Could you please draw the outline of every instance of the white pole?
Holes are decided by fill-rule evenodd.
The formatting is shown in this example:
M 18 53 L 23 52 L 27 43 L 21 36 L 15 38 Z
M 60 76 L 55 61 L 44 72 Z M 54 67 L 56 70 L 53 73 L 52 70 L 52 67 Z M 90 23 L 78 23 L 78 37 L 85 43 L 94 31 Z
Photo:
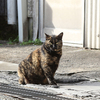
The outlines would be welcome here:
M 19 42 L 23 42 L 23 28 L 22 15 L 22 0 L 17 0 L 18 5 L 17 3 L 18 7 L 18 26 L 19 38 Z
M 43 32 L 43 0 L 39 0 L 39 37 L 42 42 L 43 40 L 44 35 Z
M 12 25 L 16 24 L 16 0 L 7 0 L 7 12 L 8 24 L 12 24 Z
M 33 39 L 34 41 L 37 37 L 38 31 L 38 0 L 33 0 Z
M 27 41 L 28 39 L 28 25 L 27 12 L 27 0 L 17 0 L 18 10 L 18 26 L 19 38 L 19 42 Z

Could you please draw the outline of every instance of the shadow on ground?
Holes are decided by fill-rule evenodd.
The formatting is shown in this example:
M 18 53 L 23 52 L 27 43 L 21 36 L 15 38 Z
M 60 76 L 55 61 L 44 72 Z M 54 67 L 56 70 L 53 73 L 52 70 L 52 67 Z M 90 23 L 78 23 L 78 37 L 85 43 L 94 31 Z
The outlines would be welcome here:
M 72 84 L 81 82 L 85 81 L 89 81 L 89 77 L 86 77 L 84 73 L 84 76 L 83 73 L 78 73 L 74 74 L 76 73 L 71 74 L 73 73 L 67 74 L 57 74 L 56 72 L 55 77 L 55 79 L 57 83 L 64 84 Z M 18 85 L 18 76 L 16 71 L 11 72 L 13 71 L 1 71 L 0 74 L 0 82 L 9 84 Z

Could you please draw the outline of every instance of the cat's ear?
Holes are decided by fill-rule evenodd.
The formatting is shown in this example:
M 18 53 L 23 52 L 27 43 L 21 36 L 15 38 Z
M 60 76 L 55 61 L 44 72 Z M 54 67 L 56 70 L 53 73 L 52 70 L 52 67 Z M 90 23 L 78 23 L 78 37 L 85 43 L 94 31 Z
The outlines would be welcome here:
M 49 35 L 45 33 L 46 39 L 47 40 L 48 40 L 52 37 L 50 36 Z
M 57 37 L 58 39 L 62 39 L 63 35 L 63 32 L 61 32 Z

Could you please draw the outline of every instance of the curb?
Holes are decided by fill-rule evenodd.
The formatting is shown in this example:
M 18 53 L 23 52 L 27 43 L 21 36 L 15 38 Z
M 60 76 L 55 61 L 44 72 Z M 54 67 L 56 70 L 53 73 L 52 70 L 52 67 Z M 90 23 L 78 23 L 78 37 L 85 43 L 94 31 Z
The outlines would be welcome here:
M 18 68 L 18 64 L 12 63 L 1 61 L 0 62 L 0 71 L 17 71 Z

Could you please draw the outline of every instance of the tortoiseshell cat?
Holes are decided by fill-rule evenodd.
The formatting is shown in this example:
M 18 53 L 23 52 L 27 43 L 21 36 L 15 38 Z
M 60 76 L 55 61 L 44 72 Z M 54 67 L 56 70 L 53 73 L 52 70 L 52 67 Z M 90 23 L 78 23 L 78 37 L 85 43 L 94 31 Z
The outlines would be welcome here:
M 34 51 L 25 59 L 19 64 L 18 71 L 19 80 L 19 84 L 43 84 L 56 85 L 57 87 L 57 84 L 54 79 L 54 75 L 56 70 L 57 70 L 60 58 L 62 54 L 62 40 L 63 32 L 61 33 L 57 36 L 53 35 L 54 36 L 50 36 L 46 34 L 45 33 L 46 37 L 46 40 L 44 44 L 43 44 L 41 48 L 37 49 Z

